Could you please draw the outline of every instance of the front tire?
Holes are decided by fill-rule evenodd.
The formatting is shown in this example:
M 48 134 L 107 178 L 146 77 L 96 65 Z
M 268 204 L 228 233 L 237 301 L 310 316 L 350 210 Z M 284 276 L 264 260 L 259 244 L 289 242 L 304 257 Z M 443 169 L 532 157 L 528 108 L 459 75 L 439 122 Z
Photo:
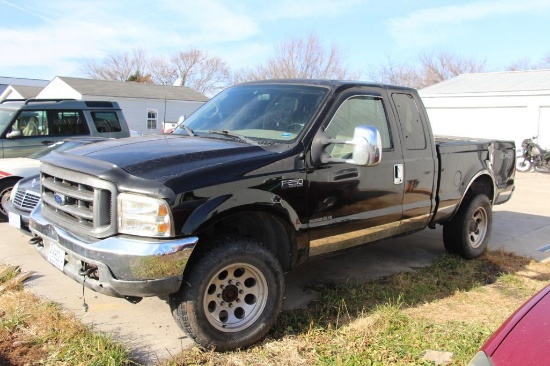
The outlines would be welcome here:
M 449 222 L 444 225 L 443 232 L 443 239 L 445 248 L 448 252 L 458 254 L 466 259 L 473 259 L 478 257 L 486 251 L 490 238 L 492 227 L 492 207 L 488 197 L 481 194 L 470 198 L 466 198 L 455 217 Z
M 268 250 L 249 238 L 227 236 L 217 239 L 214 246 L 186 270 L 182 287 L 179 292 L 170 296 L 170 304 L 174 318 L 182 330 L 190 336 L 199 346 L 220 351 L 228 351 L 250 346 L 264 337 L 275 322 L 282 307 L 284 296 L 284 277 L 279 263 Z
M 532 167 L 532 163 L 527 159 L 523 157 L 518 157 L 516 160 L 516 170 L 520 172 L 526 172 L 530 171 Z
M 11 192 L 18 180 L 16 179 L 11 178 L 0 181 L 0 221 L 8 221 L 8 214 L 3 205 L 10 199 Z

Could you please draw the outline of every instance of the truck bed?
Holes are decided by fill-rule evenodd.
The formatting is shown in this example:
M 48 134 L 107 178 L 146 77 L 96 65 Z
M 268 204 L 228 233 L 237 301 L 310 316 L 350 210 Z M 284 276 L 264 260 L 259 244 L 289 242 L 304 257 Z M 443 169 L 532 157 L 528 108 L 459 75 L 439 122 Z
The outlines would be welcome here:
M 438 192 L 436 199 L 438 206 L 433 222 L 439 223 L 444 222 L 452 216 L 472 181 L 483 171 L 492 170 L 495 176 L 495 185 L 493 195 L 493 204 L 499 204 L 504 203 L 510 198 L 514 185 L 515 153 L 514 141 L 507 141 L 441 136 L 436 136 L 435 140 L 439 166 Z

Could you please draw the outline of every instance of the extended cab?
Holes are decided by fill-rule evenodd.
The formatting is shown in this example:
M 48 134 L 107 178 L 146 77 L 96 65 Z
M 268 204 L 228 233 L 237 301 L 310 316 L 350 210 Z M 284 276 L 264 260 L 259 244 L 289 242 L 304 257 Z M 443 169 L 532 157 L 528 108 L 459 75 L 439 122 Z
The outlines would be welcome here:
M 21 101 L 4 100 L 0 105 L 0 158 L 8 158 L 25 157 L 45 147 L 68 137 L 79 136 L 91 136 L 109 138 L 130 137 L 130 132 L 118 103 L 107 101 L 88 101 L 69 99 L 29 99 Z
M 410 233 L 442 224 L 445 249 L 471 259 L 485 252 L 492 228 L 492 206 L 509 200 L 514 188 L 515 143 L 491 140 L 434 139 L 423 104 L 414 89 L 366 83 L 314 80 L 270 80 L 239 85 L 225 90 L 195 112 L 170 135 L 148 136 L 127 141 L 115 140 L 73 149 L 71 154 L 51 153 L 41 166 L 42 203 L 31 215 L 30 226 L 35 247 L 45 258 L 75 280 L 103 294 L 122 297 L 135 302 L 146 296 L 169 295 L 172 312 L 179 326 L 200 345 L 223 351 L 243 347 L 260 340 L 274 323 L 282 305 L 284 294 L 283 274 L 312 257 L 350 247 Z

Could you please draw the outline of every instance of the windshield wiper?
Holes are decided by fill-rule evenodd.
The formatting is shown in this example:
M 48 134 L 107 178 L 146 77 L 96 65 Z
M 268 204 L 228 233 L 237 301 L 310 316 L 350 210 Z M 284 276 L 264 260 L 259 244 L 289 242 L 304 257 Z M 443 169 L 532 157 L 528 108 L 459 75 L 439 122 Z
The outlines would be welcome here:
M 190 137 L 194 137 L 195 135 L 194 131 L 189 127 L 182 123 L 181 126 L 182 127 L 184 128 L 187 133 Z
M 242 135 L 226 130 L 209 130 L 208 133 L 213 134 L 217 134 L 227 136 L 234 137 L 246 142 L 247 143 L 255 146 L 259 146 L 261 145 L 257 142 Z

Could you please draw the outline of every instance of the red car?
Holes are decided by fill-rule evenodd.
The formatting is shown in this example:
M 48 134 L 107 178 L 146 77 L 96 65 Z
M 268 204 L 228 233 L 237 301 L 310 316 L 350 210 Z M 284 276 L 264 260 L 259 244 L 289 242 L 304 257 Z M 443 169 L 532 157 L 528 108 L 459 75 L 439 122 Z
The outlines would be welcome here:
M 487 341 L 469 365 L 476 366 L 495 365 L 493 366 L 508 365 L 550 365 L 550 284 L 523 304 L 514 314 L 509 317 Z

